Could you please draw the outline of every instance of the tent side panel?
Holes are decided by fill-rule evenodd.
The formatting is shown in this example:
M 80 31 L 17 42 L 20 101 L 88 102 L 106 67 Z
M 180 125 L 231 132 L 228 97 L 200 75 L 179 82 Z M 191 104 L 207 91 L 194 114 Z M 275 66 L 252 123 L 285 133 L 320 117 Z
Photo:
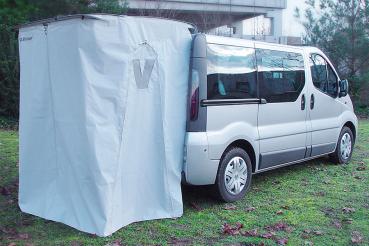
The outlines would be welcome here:
M 64 223 L 80 230 L 102 236 L 106 236 L 132 222 L 182 216 L 183 210 L 180 181 L 182 168 L 186 115 L 187 88 L 191 37 L 188 26 L 182 23 L 146 18 L 107 16 L 100 16 L 99 20 L 73 19 L 48 24 L 47 36 L 42 25 L 21 29 L 20 37 L 32 36 L 32 41 L 20 43 L 21 67 L 20 172 L 20 206 L 22 211 Z
M 19 205 L 22 211 L 43 217 L 45 217 L 48 211 L 53 209 L 50 198 L 55 197 L 55 190 L 58 185 L 56 178 L 58 174 L 56 159 L 55 124 L 53 114 L 53 108 L 50 83 L 46 37 L 44 28 L 41 25 L 23 29 L 19 32 L 20 69 L 20 128 L 19 132 L 20 136 L 20 148 L 19 153 L 20 157 L 19 178 L 20 185 L 19 192 Z

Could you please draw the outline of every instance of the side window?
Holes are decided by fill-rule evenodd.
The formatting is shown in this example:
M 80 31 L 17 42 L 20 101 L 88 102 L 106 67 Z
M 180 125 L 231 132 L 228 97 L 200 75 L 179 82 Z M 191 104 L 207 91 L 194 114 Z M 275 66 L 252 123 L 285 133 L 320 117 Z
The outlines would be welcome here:
M 209 100 L 214 99 L 242 99 L 257 98 L 256 77 L 255 52 L 253 48 L 247 48 L 223 45 L 209 44 L 207 50 L 207 97 Z
M 296 101 L 304 87 L 305 83 L 305 79 L 304 60 L 302 54 L 288 52 L 269 50 L 261 49 L 257 49 L 256 53 L 258 66 L 258 74 L 259 92 L 260 98 L 266 99 L 268 103 L 292 102 Z
M 320 90 L 324 92 L 328 91 L 327 90 L 327 66 L 326 62 L 321 56 L 317 55 L 313 55 L 311 58 L 311 73 L 314 86 Z
M 313 54 L 310 58 L 310 65 L 312 78 L 314 86 L 321 91 L 328 95 L 333 96 L 331 97 L 336 97 L 338 92 L 338 79 L 333 69 L 332 68 L 326 61 L 323 57 L 317 54 Z
M 336 97 L 338 93 L 338 79 L 334 71 L 330 65 L 328 64 L 327 63 L 328 73 L 328 80 L 327 93 L 333 97 Z

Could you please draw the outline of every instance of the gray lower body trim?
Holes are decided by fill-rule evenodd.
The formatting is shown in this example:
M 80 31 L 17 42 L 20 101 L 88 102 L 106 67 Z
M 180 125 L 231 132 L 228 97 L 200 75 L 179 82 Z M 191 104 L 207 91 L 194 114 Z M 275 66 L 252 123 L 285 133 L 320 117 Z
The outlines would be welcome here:
M 306 147 L 302 147 L 300 148 L 290 149 L 281 151 L 262 154 L 260 154 L 259 167 L 259 169 L 263 169 L 268 168 L 282 164 L 299 160 L 304 159 L 307 151 Z
M 254 173 L 259 173 L 295 164 L 310 160 L 323 156 L 330 154 L 334 152 L 336 147 L 336 143 L 330 143 L 328 144 L 324 144 L 309 146 L 305 148 L 301 148 L 290 150 L 277 152 L 269 153 L 265 155 L 260 154 L 260 161 L 259 170 Z M 299 152 L 303 150 L 303 155 Z M 289 159 L 291 161 L 286 161 Z
M 254 174 L 262 173 L 268 171 L 279 168 L 296 164 L 307 161 L 320 157 L 324 156 L 328 154 L 331 154 L 332 152 L 328 153 L 327 153 L 320 155 L 312 157 L 306 158 L 292 162 L 286 163 L 279 165 L 273 166 L 269 168 L 264 168 L 266 169 L 259 170 L 253 173 Z
M 324 144 L 314 145 L 312 146 L 311 155 L 312 157 L 328 153 L 334 152 L 336 145 L 336 143 L 327 143 L 329 144 Z

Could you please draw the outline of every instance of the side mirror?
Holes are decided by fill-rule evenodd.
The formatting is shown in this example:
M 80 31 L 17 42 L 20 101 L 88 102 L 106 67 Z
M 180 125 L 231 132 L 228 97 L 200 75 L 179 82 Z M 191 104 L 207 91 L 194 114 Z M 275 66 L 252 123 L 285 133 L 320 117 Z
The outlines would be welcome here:
M 346 79 L 339 81 L 339 97 L 345 97 L 348 93 L 348 80 Z

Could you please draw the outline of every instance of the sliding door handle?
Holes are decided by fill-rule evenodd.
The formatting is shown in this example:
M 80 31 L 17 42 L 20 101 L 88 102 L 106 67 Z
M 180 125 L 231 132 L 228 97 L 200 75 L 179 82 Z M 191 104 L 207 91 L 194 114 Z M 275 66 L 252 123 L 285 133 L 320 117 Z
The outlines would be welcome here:
M 303 93 L 301 100 L 301 110 L 305 110 L 306 101 L 305 96 Z
M 311 95 L 310 104 L 310 109 L 314 109 L 315 103 L 315 98 L 314 94 Z

